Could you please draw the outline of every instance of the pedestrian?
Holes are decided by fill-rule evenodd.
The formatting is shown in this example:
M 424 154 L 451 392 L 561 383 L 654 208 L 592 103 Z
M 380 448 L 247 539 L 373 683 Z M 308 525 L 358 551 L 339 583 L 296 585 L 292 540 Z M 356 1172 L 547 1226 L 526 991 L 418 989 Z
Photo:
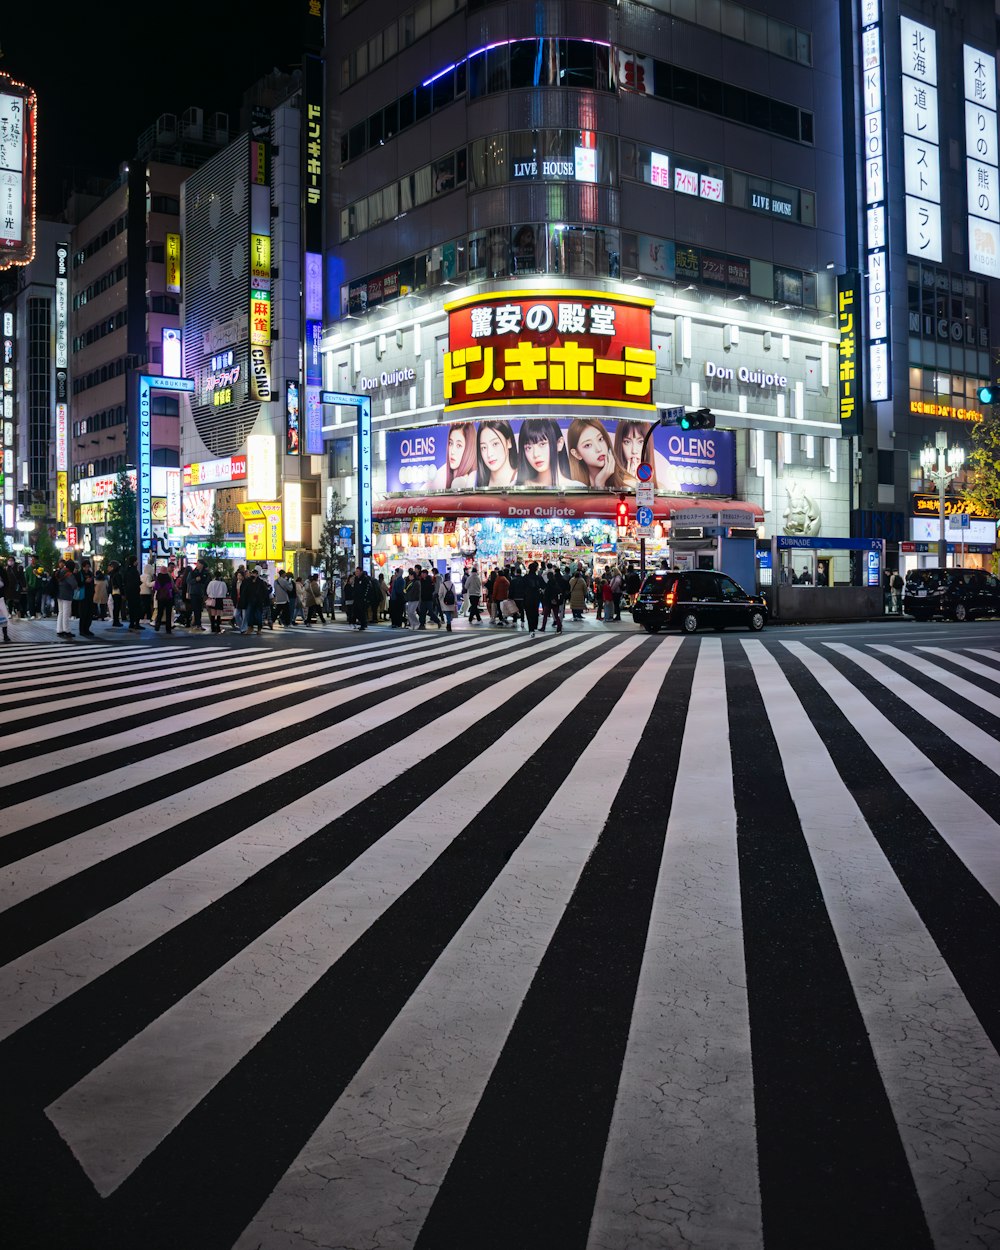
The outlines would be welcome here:
M 479 605 L 482 593 L 482 582 L 477 568 L 473 566 L 469 571 L 465 586 L 465 593 L 467 597 L 469 607 L 468 612 L 470 624 L 474 622 L 481 625 L 482 621 Z
M 72 640 L 74 636 L 71 629 L 72 611 L 74 596 L 80 587 L 74 561 L 67 559 L 60 562 L 60 566 L 55 575 L 56 585 L 56 596 L 58 608 L 57 625 L 57 636 L 66 640 Z
M 555 631 L 561 633 L 563 628 L 562 621 L 562 609 L 568 589 L 568 584 L 557 568 L 550 566 L 543 590 L 543 595 L 545 602 L 545 617 L 542 622 L 541 631 L 545 631 L 547 618 L 551 616 Z
M 635 568 L 634 564 L 630 564 L 625 579 L 625 590 L 628 606 L 631 608 L 641 588 L 641 577 L 639 572 Z
M 348 624 L 354 625 L 355 575 L 350 571 L 343 581 L 341 591 L 341 606 Z
M 440 608 L 446 624 L 446 632 L 452 632 L 452 624 L 457 612 L 457 600 L 453 583 L 451 579 L 450 572 L 446 572 L 442 578 L 438 591 L 438 597 Z
M 621 621 L 621 606 L 624 589 L 624 584 L 619 569 L 616 567 L 611 570 L 610 583 L 613 602 L 613 620 L 617 621 Z
M 904 580 L 898 570 L 893 570 L 890 577 L 891 612 L 895 614 L 901 614 L 901 594 L 904 588 Z
M 419 627 L 419 612 L 421 593 L 420 579 L 417 570 L 413 569 L 410 574 L 405 593 L 405 605 L 408 627 L 415 632 Z
M 419 629 L 422 630 L 426 628 L 426 622 L 428 615 L 432 613 L 432 604 L 436 602 L 434 582 L 434 576 L 430 569 L 421 569 L 419 576 L 420 580 Z
M 294 593 L 294 585 L 289 579 L 284 569 L 280 569 L 277 574 L 274 585 L 274 608 L 278 623 L 284 627 L 291 627 L 291 618 L 289 606 L 289 592 Z
M 247 576 L 245 566 L 240 565 L 235 572 L 230 590 L 230 596 L 233 606 L 233 614 L 232 627 L 235 631 L 243 632 L 244 628 L 243 610 L 241 606 L 241 590 Z
M 141 589 L 142 583 L 136 556 L 129 556 L 126 561 L 126 565 L 123 575 L 123 588 L 127 606 L 130 632 L 141 632 L 142 598 Z
M 227 593 L 227 586 L 222 577 L 222 569 L 217 569 L 212 579 L 208 584 L 206 592 L 206 605 L 208 610 L 210 622 L 210 632 L 218 634 L 222 633 L 222 614 Z
M 241 632 L 252 634 L 254 629 L 259 637 L 263 626 L 263 614 L 269 599 L 269 589 L 265 579 L 261 578 L 258 569 L 255 567 L 250 570 L 247 578 L 243 583 L 241 591 L 241 606 L 244 612 L 244 626 Z
M 354 616 L 353 627 L 359 631 L 363 631 L 367 628 L 371 611 L 375 604 L 379 603 L 381 598 L 376 584 L 365 569 L 357 567 L 354 574 Z
M 122 626 L 122 609 L 124 605 L 124 592 L 121 567 L 117 561 L 112 561 L 109 565 L 108 575 L 110 594 L 110 601 L 112 613 L 112 627 L 117 628 Z
M 9 633 L 9 623 L 10 619 L 6 604 L 6 600 L 2 593 L 5 584 L 2 579 L 2 574 L 0 574 L 0 628 L 4 643 L 10 643 L 11 639 Z
M 26 597 L 26 619 L 32 620 L 36 615 L 41 615 L 40 607 L 42 584 L 39 579 L 34 560 L 25 569 Z
M 308 608 L 308 612 L 305 623 L 310 626 L 317 615 L 320 623 L 325 625 L 325 618 L 323 612 L 324 595 L 321 587 L 318 573 L 311 573 L 306 589 Z
M 195 632 L 202 632 L 201 620 L 209 578 L 207 567 L 202 559 L 198 559 L 187 575 L 186 584 L 186 598 L 190 604 L 190 629 Z
M 506 567 L 503 571 L 497 569 L 491 593 L 491 600 L 494 610 L 493 624 L 499 627 L 504 627 L 504 615 L 502 607 L 503 603 L 509 599 L 510 593 L 510 582 L 506 574 Z
M 606 575 L 602 578 L 600 585 L 600 599 L 602 611 L 602 618 L 605 623 L 611 623 L 614 619 L 614 599 L 611 578 Z
M 303 625 L 307 620 L 307 599 L 308 593 L 302 578 L 297 576 L 294 580 L 294 599 L 291 603 L 291 624 L 295 624 L 297 619 L 301 618 Z
M 151 558 L 143 567 L 140 578 L 140 605 L 143 620 L 152 620 L 153 584 L 155 576 L 155 569 Z
M 574 620 L 582 620 L 586 604 L 587 588 L 587 580 L 578 566 L 569 582 L 569 601 L 572 614 Z
M 94 637 L 91 628 L 94 615 L 94 598 L 95 584 L 93 568 L 89 560 L 83 559 L 78 577 L 79 584 L 74 597 L 78 604 L 79 636 L 89 638 Z
M 94 615 L 101 621 L 106 621 L 108 617 L 109 586 L 107 573 L 103 570 L 97 570 L 94 574 Z
M 379 593 L 378 616 L 380 620 L 389 620 L 388 606 L 389 594 L 389 587 L 386 581 L 384 573 L 380 572 L 378 577 L 377 586 Z
M 525 598 L 525 580 L 520 565 L 516 565 L 510 576 L 510 586 L 509 597 L 515 604 L 517 608 L 517 617 L 516 628 L 526 627 L 526 622 L 524 606 Z
M 401 568 L 397 567 L 393 574 L 390 584 L 389 591 L 388 609 L 391 628 L 396 629 L 403 627 L 406 597 L 406 587 Z
M 523 579 L 523 611 L 526 621 L 529 638 L 534 638 L 538 627 L 539 610 L 544 584 L 538 573 L 539 566 L 537 561 L 531 561 L 528 566 L 528 570 Z
M 158 632 L 162 622 L 168 635 L 172 633 L 172 618 L 175 595 L 175 588 L 169 572 L 165 569 L 161 569 L 154 577 L 154 599 L 156 607 L 156 614 L 154 626 L 154 631 Z
M 13 556 L 9 556 L 3 570 L 3 586 L 2 595 L 6 602 L 8 618 L 11 618 L 20 613 L 20 598 L 25 585 L 23 571 Z

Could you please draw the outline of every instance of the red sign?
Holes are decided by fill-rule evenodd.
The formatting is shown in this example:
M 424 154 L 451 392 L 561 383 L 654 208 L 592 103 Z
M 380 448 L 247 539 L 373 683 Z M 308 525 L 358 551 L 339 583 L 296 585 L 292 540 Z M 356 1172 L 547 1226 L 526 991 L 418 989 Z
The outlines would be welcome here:
M 571 493 L 554 498 L 551 493 L 533 492 L 513 492 L 509 494 L 440 495 L 377 500 L 373 501 L 373 518 L 380 521 L 418 518 L 491 517 L 518 519 L 550 518 L 614 520 L 618 514 L 619 498 L 617 494 L 588 492 L 585 498 Z M 656 513 L 663 518 L 670 511 L 675 520 L 682 520 L 684 512 L 689 508 L 704 509 L 704 504 L 673 499 L 657 500 Z M 732 501 L 725 504 L 725 509 L 746 513 L 746 525 L 752 525 L 765 518 L 759 505 L 742 501 Z
M 573 291 L 515 291 L 503 297 L 491 296 L 445 305 L 449 316 L 449 349 L 444 358 L 445 411 L 502 404 L 573 403 L 611 404 L 631 408 L 653 409 L 652 386 L 656 371 L 655 353 L 651 350 L 651 299 Z
M 74 525 L 67 525 L 67 542 L 70 547 L 76 547 L 77 543 L 77 527 Z

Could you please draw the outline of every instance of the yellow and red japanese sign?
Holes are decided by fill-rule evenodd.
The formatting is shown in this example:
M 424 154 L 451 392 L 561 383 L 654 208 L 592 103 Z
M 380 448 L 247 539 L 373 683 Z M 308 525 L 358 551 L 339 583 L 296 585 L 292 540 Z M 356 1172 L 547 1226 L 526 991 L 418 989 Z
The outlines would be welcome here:
M 449 318 L 449 348 L 444 357 L 444 395 L 446 411 L 499 404 L 611 404 L 631 408 L 653 409 L 652 386 L 656 371 L 655 354 L 651 347 L 651 299 L 587 291 L 557 291 L 539 290 L 478 297 L 445 305 Z
M 860 393 L 857 375 L 858 354 L 857 349 L 860 333 L 860 325 L 856 321 L 855 287 L 847 277 L 841 277 L 838 281 L 838 319 L 839 341 L 838 362 L 840 418 L 842 422 L 857 421 L 857 404 Z

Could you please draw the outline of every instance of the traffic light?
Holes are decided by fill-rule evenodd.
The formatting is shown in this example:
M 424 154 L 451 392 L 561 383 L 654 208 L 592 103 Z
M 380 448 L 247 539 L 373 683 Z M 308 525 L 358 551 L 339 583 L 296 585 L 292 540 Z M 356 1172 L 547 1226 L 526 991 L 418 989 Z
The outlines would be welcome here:
M 1000 383 L 996 383 L 983 386 L 977 389 L 977 397 L 980 403 L 984 405 L 991 405 L 1000 403 Z
M 715 428 L 716 422 L 714 414 L 707 408 L 703 407 L 694 412 L 685 412 L 678 422 L 680 428 L 686 431 L 690 430 Z
M 616 511 L 616 516 L 617 526 L 620 531 L 627 529 L 629 521 L 628 510 L 628 505 L 625 496 L 619 496 Z

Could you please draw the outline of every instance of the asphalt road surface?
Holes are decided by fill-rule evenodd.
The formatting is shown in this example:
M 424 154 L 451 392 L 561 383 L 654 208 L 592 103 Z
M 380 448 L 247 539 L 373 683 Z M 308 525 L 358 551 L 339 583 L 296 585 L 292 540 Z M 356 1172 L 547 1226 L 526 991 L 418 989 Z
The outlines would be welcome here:
M 47 1250 L 376 1250 L 914 1250 L 1000 1247 L 1000 625 L 896 622 L 650 637 L 628 623 L 567 625 L 563 636 L 471 628 L 417 633 L 323 627 L 240 636 L 129 634 L 98 623 L 96 640 L 57 641 L 50 622 L 14 622 L 0 681 L 0 1134 L 3 1246 Z

